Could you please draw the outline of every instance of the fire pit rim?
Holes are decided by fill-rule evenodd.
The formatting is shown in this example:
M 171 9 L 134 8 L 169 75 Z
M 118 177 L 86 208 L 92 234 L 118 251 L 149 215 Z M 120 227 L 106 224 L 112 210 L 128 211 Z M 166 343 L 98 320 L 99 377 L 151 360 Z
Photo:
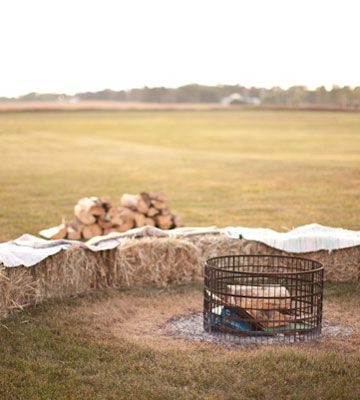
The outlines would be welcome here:
M 260 254 L 240 254 L 213 257 L 206 260 L 204 270 L 204 298 L 203 321 L 205 331 L 219 335 L 225 335 L 233 340 L 244 337 L 257 343 L 269 343 L 268 339 L 288 343 L 311 340 L 321 335 L 322 317 L 323 281 L 324 268 L 323 264 L 310 258 L 291 256 Z M 273 294 L 247 293 L 248 289 L 265 286 L 272 288 L 279 287 L 281 292 L 284 288 L 286 293 Z M 232 292 L 223 289 L 224 285 L 233 285 Z M 246 268 L 255 268 L 255 272 L 246 270 Z M 271 272 L 271 268 L 280 269 L 275 272 Z M 270 268 L 270 272 L 264 272 L 265 268 Z M 287 268 L 295 269 L 295 271 L 286 271 Z M 244 289 L 246 293 L 240 293 Z
M 244 259 L 252 257 L 261 258 L 265 258 L 267 257 L 275 259 L 295 259 L 301 261 L 310 262 L 314 265 L 317 265 L 317 268 L 313 268 L 306 270 L 293 271 L 281 272 L 281 275 L 297 275 L 313 273 L 318 272 L 324 269 L 324 265 L 320 262 L 309 258 L 300 257 L 296 256 L 286 256 L 278 255 L 262 254 L 264 255 L 256 254 L 246 254 L 248 255 L 240 254 L 235 255 L 231 255 L 211 257 L 206 260 L 205 265 L 215 270 L 232 273 L 244 275 L 254 276 L 259 275 L 259 272 L 245 271 L 240 271 L 230 270 L 228 266 L 222 267 L 211 265 L 211 262 L 217 260 L 226 259 L 230 257 L 239 258 L 244 258 Z M 274 274 L 278 274 L 278 272 L 261 272 L 260 274 L 263 276 L 273 276 Z M 265 268 L 269 266 L 264 265 Z

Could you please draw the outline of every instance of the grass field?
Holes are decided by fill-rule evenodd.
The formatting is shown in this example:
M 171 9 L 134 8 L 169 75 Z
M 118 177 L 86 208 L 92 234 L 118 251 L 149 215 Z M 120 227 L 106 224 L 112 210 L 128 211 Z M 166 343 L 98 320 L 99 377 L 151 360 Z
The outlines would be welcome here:
M 339 112 L 237 111 L 162 111 L 0 113 L 1 182 L 0 201 L 0 240 L 6 240 L 59 223 L 62 216 L 71 218 L 74 204 L 82 196 L 108 194 L 116 197 L 125 192 L 135 193 L 143 190 L 165 192 L 172 207 L 182 214 L 187 225 L 231 225 L 264 226 L 281 229 L 312 222 L 360 229 L 359 207 L 360 165 L 360 114 Z M 181 312 L 181 305 L 186 303 L 186 312 L 201 309 L 201 288 L 195 286 L 166 289 L 136 289 L 96 293 L 60 302 L 50 302 L 24 311 L 0 323 L 0 399 L 256 399 L 319 399 L 348 400 L 360 398 L 360 352 L 359 285 L 327 285 L 325 296 L 325 316 L 358 330 L 350 339 L 336 338 L 319 343 L 296 346 L 265 347 L 231 350 L 213 344 L 185 342 L 162 337 L 156 332 L 166 319 Z
M 159 327 L 171 314 L 201 309 L 201 288 L 195 286 L 167 289 L 133 289 L 121 292 L 111 291 L 92 294 L 58 303 L 52 302 L 14 316 L 0 325 L 0 398 L 8 400 L 59 399 L 155 399 L 203 399 L 270 400 L 277 399 L 316 400 L 321 399 L 344 400 L 358 400 L 360 396 L 360 333 L 350 339 L 334 338 L 318 343 L 311 343 L 295 346 L 277 346 L 230 349 L 207 343 L 188 342 L 159 335 Z M 356 285 L 327 286 L 325 316 L 333 315 L 335 321 L 359 328 L 360 289 Z
M 25 232 L 36 233 L 39 229 L 59 223 L 62 216 L 71 218 L 74 204 L 81 196 L 109 194 L 115 198 L 124 192 L 159 191 L 166 193 L 172 207 L 182 214 L 187 225 L 230 225 L 263 226 L 281 229 L 312 222 L 360 229 L 358 190 L 360 183 L 360 114 L 339 112 L 261 111 L 200 111 L 56 112 L 0 113 L 1 182 L 0 201 L 0 240 L 11 239 Z

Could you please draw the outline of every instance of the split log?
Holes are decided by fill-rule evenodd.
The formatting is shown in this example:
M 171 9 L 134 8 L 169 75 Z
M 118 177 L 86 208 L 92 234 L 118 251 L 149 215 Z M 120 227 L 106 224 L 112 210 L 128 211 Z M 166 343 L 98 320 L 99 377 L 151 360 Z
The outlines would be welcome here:
M 169 229 L 172 227 L 173 223 L 172 219 L 172 215 L 159 215 L 155 216 L 155 221 L 157 226 L 162 229 Z
M 94 223 L 95 224 L 87 225 L 85 226 L 83 230 L 82 234 L 85 239 L 90 239 L 96 236 L 98 236 L 102 235 L 102 229 L 98 224 Z
M 130 223 L 125 223 L 122 225 L 114 228 L 116 232 L 125 232 L 133 228 L 134 227 L 134 223 L 132 222 L 128 222 Z
M 151 218 L 157 215 L 158 213 L 159 215 L 159 210 L 158 210 L 154 207 L 150 207 L 146 214 L 147 216 Z
M 117 207 L 111 207 L 108 211 L 105 216 L 105 220 L 110 221 L 108 222 L 112 225 L 110 226 L 116 225 L 120 225 L 124 223 L 125 222 L 121 216 Z
M 170 215 L 171 213 L 170 209 L 167 207 L 165 207 L 160 210 L 160 211 L 162 215 Z
M 140 212 L 145 214 L 148 210 L 149 208 L 147 204 L 141 196 L 139 195 L 124 194 L 121 198 L 121 203 L 123 207 L 126 207 L 131 209 L 131 210 Z
M 270 285 L 253 286 L 245 285 L 226 285 L 229 293 L 236 296 L 229 296 L 229 301 L 235 303 L 235 305 L 244 308 L 248 307 L 251 302 L 253 307 L 259 309 L 277 309 L 282 310 L 291 308 L 291 297 L 289 292 L 286 287 L 282 286 Z M 235 297 L 240 296 L 242 297 Z
M 132 210 L 125 208 L 120 208 L 119 211 L 119 213 L 121 217 L 127 224 L 134 223 L 135 217 L 134 213 L 135 214 Z
M 113 227 L 113 223 L 110 221 L 109 221 L 104 217 L 100 218 L 99 217 L 98 224 L 101 228 L 105 230 L 105 229 L 109 229 Z
M 47 239 L 55 240 L 59 239 L 63 239 L 65 238 L 67 233 L 67 229 L 66 225 L 63 223 L 59 225 L 51 228 L 50 228 L 40 231 L 39 234 L 43 237 Z
M 164 203 L 166 202 L 165 196 L 161 194 L 155 194 L 157 195 L 152 195 L 151 198 L 152 200 L 156 200 Z
M 145 218 L 144 225 L 147 226 L 155 226 L 155 222 L 153 218 Z
M 72 240 L 80 240 L 82 235 L 81 231 L 79 231 L 73 228 L 72 226 L 68 226 L 67 229 L 67 239 Z
M 50 239 L 59 239 L 67 237 L 72 240 L 87 239 L 114 231 L 119 232 L 124 232 L 135 227 L 141 227 L 146 225 L 158 227 L 162 229 L 170 229 L 174 227 L 182 226 L 182 220 L 176 215 L 172 214 L 165 201 L 165 197 L 161 195 L 152 195 L 146 192 L 142 192 L 136 195 L 128 194 L 124 194 L 121 198 L 122 207 L 113 207 L 110 198 L 106 196 L 100 197 L 89 197 L 80 199 L 74 208 L 75 219 L 69 224 L 63 224 L 56 227 L 41 231 L 41 235 Z
M 151 200 L 151 203 L 156 209 L 161 210 L 166 207 L 165 202 L 165 198 L 163 196 L 159 195 L 155 196 L 153 196 Z
M 111 228 L 107 228 L 103 230 L 103 235 L 107 235 L 107 234 L 115 232 L 120 232 L 116 229 L 118 228 L 113 227 Z
M 107 212 L 104 218 L 106 219 L 104 220 L 110 221 L 112 221 L 110 220 L 118 214 L 118 212 L 119 212 L 117 207 L 110 207 L 110 208 Z
M 105 210 L 106 211 L 107 211 L 111 208 L 112 204 L 110 196 L 101 196 L 100 199 L 99 199 L 102 206 Z
M 79 200 L 74 209 L 74 213 L 77 219 L 81 222 L 86 225 L 90 225 L 94 223 L 95 223 L 96 219 L 95 215 L 91 212 L 91 209 L 97 204 L 90 198 L 84 198 Z M 97 209 L 95 209 L 96 213 Z
M 104 208 L 103 208 L 101 204 L 97 204 L 92 207 L 91 207 L 90 211 L 91 215 L 95 216 L 96 217 L 100 217 L 104 216 L 106 212 Z
M 67 238 L 71 240 L 80 240 L 82 235 L 82 231 L 84 227 L 84 226 L 79 220 L 75 219 L 69 223 L 67 227 Z
M 136 227 L 143 227 L 145 225 L 145 221 L 146 219 L 145 215 L 139 212 L 135 212 L 134 214 L 134 218 Z
M 176 228 L 178 227 L 182 227 L 183 226 L 183 222 L 181 217 L 179 215 L 175 214 L 172 215 L 173 223 L 174 227 Z
M 151 206 L 151 197 L 148 193 L 144 192 L 140 193 L 140 195 L 142 199 L 146 204 L 148 208 Z
M 78 231 L 82 232 L 83 228 L 84 228 L 84 224 L 79 221 L 80 220 L 75 219 L 69 223 L 68 226 L 70 226 L 74 229 Z

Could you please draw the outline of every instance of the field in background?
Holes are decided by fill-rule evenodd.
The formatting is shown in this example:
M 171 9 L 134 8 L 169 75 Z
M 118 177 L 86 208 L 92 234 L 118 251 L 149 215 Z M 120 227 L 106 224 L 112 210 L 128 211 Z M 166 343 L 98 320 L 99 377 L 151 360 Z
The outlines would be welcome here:
M 27 101 L 5 102 L 0 102 L 0 112 L 11 112 L 54 111 L 136 111 L 155 111 L 162 110 L 164 111 L 173 110 L 181 111 L 208 110 L 283 110 L 336 111 L 359 112 L 359 107 L 343 106 L 339 105 L 323 104 L 286 105 L 268 104 L 262 104 L 258 106 L 250 105 L 238 105 L 232 104 L 231 106 L 221 103 L 171 103 L 141 102 L 119 101 L 84 100 L 75 102 L 67 101 Z
M 60 223 L 62 215 L 71 219 L 74 204 L 82 196 L 109 194 L 115 198 L 125 192 L 153 191 L 166 193 L 172 208 L 181 213 L 188 225 L 230 225 L 263 226 L 282 229 L 313 222 L 356 229 L 360 229 L 359 207 L 360 165 L 360 114 L 335 112 L 237 111 L 202 111 L 54 112 L 8 113 L 0 114 L 1 161 L 0 176 L 0 240 L 11 239 L 25 232 L 36 233 L 39 229 Z
M 231 225 L 266 226 L 278 229 L 313 222 L 359 229 L 360 141 L 360 114 L 335 112 L 237 111 L 129 111 L 0 113 L 1 182 L 0 201 L 0 240 L 6 240 L 59 223 L 62 216 L 71 218 L 74 204 L 81 196 L 109 194 L 115 198 L 124 192 L 154 191 L 167 193 L 172 208 L 182 213 L 188 225 Z M 159 328 L 170 316 L 202 310 L 202 287 L 188 286 L 166 289 L 134 289 L 98 292 L 62 301 L 51 301 L 17 314 L 0 323 L 0 398 L 11 399 L 247 399 L 358 399 L 360 383 L 360 335 L 295 346 L 263 347 L 230 350 L 213 344 L 185 342 L 160 336 Z M 334 320 L 358 330 L 359 286 L 354 284 L 326 285 L 325 298 L 325 318 L 332 312 Z

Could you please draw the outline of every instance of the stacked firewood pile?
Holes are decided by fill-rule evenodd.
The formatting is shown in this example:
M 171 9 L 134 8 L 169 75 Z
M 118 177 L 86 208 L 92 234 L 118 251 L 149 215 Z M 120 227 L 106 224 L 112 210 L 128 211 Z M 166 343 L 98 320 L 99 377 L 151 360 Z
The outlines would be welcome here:
M 109 197 L 93 197 L 83 198 L 79 200 L 74 209 L 74 213 L 75 219 L 69 223 L 64 222 L 58 226 L 41 231 L 40 235 L 48 239 L 62 239 L 79 240 L 83 239 L 87 240 L 96 236 L 104 235 L 113 232 L 124 232 L 135 227 L 152 226 L 162 229 L 170 229 L 182 226 L 179 216 L 171 212 L 166 203 L 164 196 L 160 195 L 152 195 L 144 192 L 137 195 L 125 194 L 120 199 L 121 206 L 117 207 L 113 205 Z

